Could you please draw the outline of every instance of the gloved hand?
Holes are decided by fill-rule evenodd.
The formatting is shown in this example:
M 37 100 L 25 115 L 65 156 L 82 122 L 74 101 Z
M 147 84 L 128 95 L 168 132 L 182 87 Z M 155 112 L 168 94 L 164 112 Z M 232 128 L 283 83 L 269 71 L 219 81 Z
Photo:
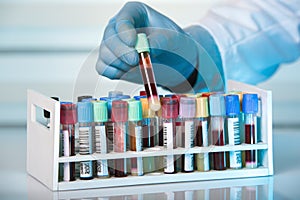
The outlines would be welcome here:
M 186 32 L 170 19 L 144 4 L 136 2 L 130 2 L 125 4 L 118 14 L 111 19 L 106 27 L 99 51 L 99 56 L 96 67 L 98 73 L 111 79 L 123 79 L 137 83 L 141 83 L 141 76 L 138 66 L 138 56 L 137 52 L 134 48 L 136 43 L 136 39 L 137 33 L 142 32 L 147 34 L 150 45 L 150 52 L 154 69 L 156 80 L 159 85 L 172 89 L 177 86 L 188 80 L 188 83 L 196 82 L 197 76 L 197 70 L 194 69 L 198 61 L 199 51 L 198 44 L 191 35 Z

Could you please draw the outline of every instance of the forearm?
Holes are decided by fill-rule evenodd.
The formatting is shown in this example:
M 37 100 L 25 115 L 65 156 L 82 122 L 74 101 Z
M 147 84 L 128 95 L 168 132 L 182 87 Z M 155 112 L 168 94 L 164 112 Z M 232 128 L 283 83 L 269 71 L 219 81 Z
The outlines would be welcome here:
M 296 60 L 300 54 L 300 35 L 299 31 L 300 23 L 300 1 L 278 1 L 274 0 L 264 1 L 247 1 L 240 0 L 233 3 L 229 3 L 215 7 L 209 11 L 205 17 L 200 21 L 199 25 L 205 28 L 213 37 L 219 49 L 225 75 L 228 79 L 232 79 L 253 84 L 256 84 L 269 78 L 277 69 L 280 64 L 291 62 Z

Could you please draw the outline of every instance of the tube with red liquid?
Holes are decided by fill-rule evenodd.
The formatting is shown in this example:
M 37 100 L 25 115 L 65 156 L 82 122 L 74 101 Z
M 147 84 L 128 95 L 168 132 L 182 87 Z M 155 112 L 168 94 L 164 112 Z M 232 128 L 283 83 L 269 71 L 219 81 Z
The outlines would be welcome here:
M 221 94 L 213 94 L 209 96 L 209 103 L 210 113 L 211 119 L 210 117 L 211 134 L 212 140 L 211 138 L 212 144 L 213 145 L 220 146 L 224 146 L 225 144 L 224 120 L 225 116 L 225 99 L 223 95 Z M 217 170 L 224 170 L 226 169 L 226 165 L 225 152 L 214 152 L 213 155 L 213 161 L 214 169 Z
M 157 88 L 153 70 L 149 52 L 150 52 L 149 45 L 146 34 L 142 33 L 141 33 L 137 35 L 137 42 L 135 48 L 137 51 L 139 55 L 139 63 L 140 69 L 148 100 L 150 109 L 154 111 L 158 111 L 161 107 L 159 97 L 157 92 Z
M 176 120 L 178 116 L 178 100 L 175 98 L 163 98 L 162 101 L 162 109 L 163 127 L 164 147 L 168 150 L 172 150 L 176 145 L 175 135 L 176 133 Z M 169 174 L 174 173 L 176 172 L 175 167 L 174 155 L 167 155 L 165 158 L 165 164 L 164 173 Z
M 76 104 L 74 104 L 70 102 L 63 102 L 65 103 L 61 103 L 60 118 L 61 127 L 63 144 L 59 144 L 62 148 L 63 152 L 63 156 L 74 156 L 75 154 L 75 125 L 77 122 L 77 109 Z M 65 162 L 63 168 L 63 180 L 66 181 L 74 181 L 75 179 L 75 164 L 74 162 L 68 163 L 70 162 Z
M 126 137 L 128 130 L 128 103 L 125 101 L 120 100 L 116 100 L 112 102 L 112 110 L 111 117 L 113 125 L 114 135 L 113 133 L 114 152 L 126 152 Z M 114 164 L 115 170 L 115 177 L 123 177 L 127 176 L 127 168 L 126 159 L 122 158 L 118 159 L 116 159 Z
M 243 97 L 242 108 L 244 115 L 244 122 L 245 130 L 244 128 L 245 134 L 245 143 L 248 144 L 256 144 L 257 142 L 257 122 L 258 102 L 258 98 L 257 94 L 244 94 Z M 246 168 L 256 168 L 257 166 L 257 150 L 248 150 L 246 151 L 245 152 L 245 162 Z
M 195 145 L 198 146 L 207 147 L 208 145 L 208 119 L 209 115 L 208 110 L 208 98 L 206 97 L 197 97 L 196 100 L 196 128 Z M 198 153 L 200 154 L 196 154 L 196 166 L 198 171 L 207 171 L 210 169 L 209 162 L 209 154 L 207 153 Z
M 183 144 L 184 148 L 188 149 L 194 147 L 195 127 L 195 122 L 196 106 L 196 102 L 195 98 L 191 97 L 181 97 L 180 100 L 180 110 L 179 112 L 182 119 L 183 125 L 182 134 L 181 132 L 183 139 Z M 192 154 L 185 154 L 184 156 L 183 163 L 183 167 L 182 171 L 186 172 L 190 172 L 194 171 L 194 155 Z
M 130 150 L 138 152 L 142 150 L 142 105 L 140 101 L 134 100 L 130 100 L 132 101 L 128 101 L 128 121 L 130 144 Z M 141 157 L 134 157 L 136 158 L 131 158 L 131 175 L 136 176 L 140 176 L 144 174 L 143 169 L 143 158 Z

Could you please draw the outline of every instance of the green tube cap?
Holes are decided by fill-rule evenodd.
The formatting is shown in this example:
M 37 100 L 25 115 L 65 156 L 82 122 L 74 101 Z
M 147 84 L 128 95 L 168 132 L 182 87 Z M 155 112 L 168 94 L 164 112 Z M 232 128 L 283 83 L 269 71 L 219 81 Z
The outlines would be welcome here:
M 142 106 L 141 102 L 136 100 L 131 100 L 133 101 L 128 101 L 128 121 L 138 121 L 142 120 Z
M 139 33 L 137 36 L 137 40 L 135 48 L 136 49 L 138 53 L 145 52 L 150 52 L 149 45 L 149 43 L 147 37 L 145 33 Z
M 107 103 L 106 101 L 95 101 L 93 102 L 94 116 L 94 121 L 97 122 L 107 122 L 108 120 Z

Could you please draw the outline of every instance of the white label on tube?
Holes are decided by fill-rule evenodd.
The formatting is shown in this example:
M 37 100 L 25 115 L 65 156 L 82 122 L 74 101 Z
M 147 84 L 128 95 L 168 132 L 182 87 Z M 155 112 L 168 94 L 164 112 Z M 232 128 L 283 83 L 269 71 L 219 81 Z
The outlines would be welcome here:
M 235 145 L 240 144 L 240 134 L 239 127 L 240 129 L 239 122 L 239 118 L 228 118 L 227 123 L 228 121 L 227 125 L 228 129 L 228 135 L 229 145 Z
M 169 150 L 173 149 L 173 123 L 164 123 L 163 126 L 164 140 L 164 144 L 165 148 Z M 172 155 L 168 155 L 165 158 L 165 160 L 164 167 L 165 165 L 164 172 L 169 173 L 173 173 L 174 171 L 174 156 Z
M 194 121 L 185 121 L 185 128 L 184 126 L 185 134 L 185 148 L 188 148 L 186 149 L 193 147 L 194 143 Z M 193 169 L 193 154 L 185 154 L 184 159 L 184 170 L 187 171 L 192 171 Z
M 70 154 L 70 141 L 69 134 L 68 130 L 63 130 L 63 134 L 64 148 L 63 153 L 64 151 L 64 156 L 69 156 Z M 71 163 L 68 162 L 64 163 L 64 181 L 70 181 L 70 164 Z
M 136 146 L 136 151 L 139 152 L 137 151 L 142 151 L 142 127 L 140 126 L 136 126 L 135 129 Z M 138 176 L 144 175 L 143 174 L 143 161 L 141 157 L 139 157 L 135 160 L 137 160 L 137 172 Z
M 89 154 L 93 153 L 90 151 L 92 150 L 91 143 L 91 134 L 92 128 L 90 127 L 79 127 L 79 140 L 80 146 L 79 153 L 83 155 Z
M 228 118 L 227 120 L 228 138 L 229 145 L 236 145 L 240 144 L 240 133 L 239 129 L 240 127 L 239 122 L 239 118 Z M 230 161 L 230 167 L 233 168 L 241 168 L 242 166 L 242 158 L 241 151 L 231 151 L 230 153 L 229 151 Z
M 91 178 L 93 176 L 93 172 L 92 161 L 83 161 L 85 162 L 80 162 L 80 178 Z
M 207 121 L 202 121 L 202 139 L 203 147 L 207 147 L 208 145 L 208 125 Z
M 208 141 L 208 123 L 206 120 L 201 122 L 202 124 L 202 145 L 203 147 L 207 147 L 209 142 Z M 203 156 L 204 158 L 203 163 L 204 167 L 203 169 L 204 171 L 208 171 L 209 169 L 209 155 L 208 153 L 204 153 Z
M 135 131 L 136 147 L 136 151 L 142 151 L 142 128 L 141 126 L 137 126 L 135 127 Z
M 97 153 L 107 153 L 106 136 L 106 130 L 104 125 L 100 126 L 95 126 L 96 150 Z M 97 163 L 97 176 L 108 176 L 108 161 L 106 160 L 98 160 Z

